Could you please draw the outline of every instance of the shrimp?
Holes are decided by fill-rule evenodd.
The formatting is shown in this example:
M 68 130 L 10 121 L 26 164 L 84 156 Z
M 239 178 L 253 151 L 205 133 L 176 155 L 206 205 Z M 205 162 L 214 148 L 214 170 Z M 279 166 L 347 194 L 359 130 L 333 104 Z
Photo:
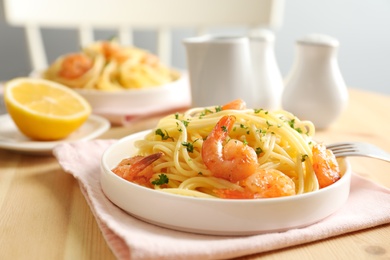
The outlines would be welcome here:
M 115 167 L 112 171 L 119 176 L 127 180 L 147 187 L 151 187 L 150 180 L 154 173 L 152 169 L 152 163 L 159 159 L 162 155 L 164 154 L 160 152 L 146 156 L 136 156 L 124 159 Z
M 74 53 L 76 54 L 70 54 L 65 57 L 62 62 L 61 67 L 58 73 L 58 75 L 64 78 L 69 79 L 74 79 L 79 77 L 86 73 L 88 70 L 92 68 L 93 64 L 93 62 L 91 58 L 84 54 L 78 53 Z
M 157 66 L 159 64 L 159 60 L 158 57 L 152 54 L 148 53 L 145 52 L 144 57 L 142 57 L 141 62 L 141 63 L 146 64 L 152 66 Z
M 227 180 L 234 183 L 246 178 L 256 172 L 258 165 L 257 155 L 253 148 L 238 140 L 232 139 L 229 138 L 229 134 L 236 120 L 235 116 L 224 116 L 219 121 L 207 138 L 203 143 L 202 150 L 202 159 L 207 168 L 212 172 L 213 176 Z
M 221 178 L 237 184 L 243 188 L 242 190 L 217 189 L 214 191 L 218 197 L 224 198 L 241 199 L 265 198 L 287 196 L 296 194 L 294 181 L 283 173 L 274 169 L 264 170 L 266 169 L 259 169 L 259 165 L 256 153 L 254 149 L 238 140 L 233 139 L 229 139 L 229 134 L 236 120 L 235 116 L 225 116 L 222 117 L 204 142 L 202 148 L 202 157 L 203 161 L 214 177 Z
M 116 43 L 110 42 L 105 42 L 107 41 L 103 42 L 102 41 L 101 50 L 106 60 L 111 61 L 109 60 L 114 60 L 120 64 L 129 59 L 129 53 L 124 52 L 124 48 L 122 48 L 118 45 Z
M 231 109 L 241 110 L 246 109 L 246 105 L 245 101 L 244 101 L 241 99 L 238 99 L 234 100 L 222 106 L 222 110 L 226 110 Z
M 214 190 L 217 196 L 221 198 L 234 199 L 248 199 L 269 198 L 296 195 L 295 184 L 292 179 L 280 171 L 275 169 L 260 169 L 255 173 L 251 175 L 245 179 L 240 181 L 239 184 L 244 190 L 238 190 L 220 189 Z
M 152 54 L 140 49 L 130 47 L 126 48 L 122 47 L 114 42 L 110 42 L 104 41 L 106 42 L 102 42 L 101 51 L 104 56 L 106 60 L 115 60 L 119 65 L 126 61 L 130 59 L 135 59 L 137 62 L 154 66 L 158 65 L 159 61 L 158 57 Z
M 326 149 L 325 145 L 319 144 L 312 147 L 313 155 L 313 168 L 318 180 L 320 188 L 323 188 L 332 184 L 340 179 L 340 172 L 338 164 L 336 158 L 330 149 Z

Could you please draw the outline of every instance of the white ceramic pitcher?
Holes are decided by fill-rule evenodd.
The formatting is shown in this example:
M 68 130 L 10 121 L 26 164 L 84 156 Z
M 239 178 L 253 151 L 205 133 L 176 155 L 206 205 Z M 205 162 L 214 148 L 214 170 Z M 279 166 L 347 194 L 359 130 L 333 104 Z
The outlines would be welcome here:
M 273 51 L 273 36 L 272 32 L 264 33 L 260 32 L 252 37 L 221 36 L 207 35 L 198 37 L 188 38 L 183 41 L 186 48 L 187 56 L 187 62 L 189 73 L 193 106 L 200 106 L 221 105 L 238 98 L 243 99 L 249 108 L 257 108 L 272 109 L 279 108 L 281 98 L 283 81 L 276 63 Z
M 259 107 L 266 109 L 273 110 L 281 108 L 281 102 L 284 86 L 283 78 L 276 60 L 274 48 L 275 37 L 273 32 L 266 30 L 260 30 L 250 36 L 250 40 L 252 61 L 252 70 L 254 83 L 255 99 L 254 106 L 258 108 Z
M 191 89 L 192 103 L 193 107 L 204 106 L 221 105 L 238 98 L 244 99 L 247 103 L 251 103 L 254 96 L 253 79 L 251 73 L 251 61 L 249 43 L 248 38 L 240 37 L 227 37 L 229 36 L 220 37 L 208 35 L 198 37 L 188 38 L 183 41 L 186 48 L 187 56 L 187 60 Z

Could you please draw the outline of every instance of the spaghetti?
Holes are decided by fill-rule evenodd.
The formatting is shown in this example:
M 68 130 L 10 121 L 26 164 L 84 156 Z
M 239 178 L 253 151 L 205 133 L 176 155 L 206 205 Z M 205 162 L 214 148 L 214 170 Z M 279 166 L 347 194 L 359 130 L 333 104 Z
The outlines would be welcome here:
M 227 116 L 234 116 L 235 120 L 233 125 L 228 134 L 228 140 L 221 144 L 222 146 L 235 139 L 256 152 L 258 171 L 267 172 L 276 171 L 285 176 L 293 182 L 294 194 L 299 194 L 319 190 L 320 186 L 313 168 L 313 148 L 316 144 L 312 138 L 315 132 L 314 125 L 309 121 L 302 121 L 290 113 L 284 110 L 274 111 L 269 111 L 261 109 L 245 109 L 241 110 L 229 109 L 223 109 L 219 107 L 209 107 L 207 108 L 194 108 L 182 113 L 173 114 L 161 119 L 155 129 L 145 136 L 144 140 L 137 140 L 135 145 L 141 158 L 153 154 L 160 153 L 164 154 L 153 162 L 150 170 L 150 179 L 147 186 L 165 192 L 189 196 L 209 198 L 216 197 L 224 197 L 229 198 L 230 190 L 239 194 L 245 194 L 246 188 L 242 181 L 231 181 L 225 178 L 216 177 L 215 172 L 205 164 L 205 159 L 201 156 L 207 153 L 202 151 L 205 141 L 221 119 Z M 273 181 L 281 181 L 279 177 Z M 241 198 L 234 196 L 230 198 Z M 219 191 L 229 191 L 225 193 Z
M 114 91 L 128 89 L 134 89 L 156 87 L 166 84 L 178 79 L 180 76 L 177 71 L 166 66 L 154 55 L 142 49 L 131 46 L 124 46 L 120 45 L 114 41 L 99 41 L 91 44 L 82 49 L 80 52 L 68 54 L 59 57 L 43 72 L 43 77 L 63 84 L 72 88 L 95 89 L 107 91 Z

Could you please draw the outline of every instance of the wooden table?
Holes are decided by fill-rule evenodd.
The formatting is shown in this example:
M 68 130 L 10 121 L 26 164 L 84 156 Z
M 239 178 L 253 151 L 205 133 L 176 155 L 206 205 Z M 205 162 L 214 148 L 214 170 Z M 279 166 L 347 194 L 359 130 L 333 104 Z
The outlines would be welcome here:
M 43 156 L 25 155 L 0 149 L 0 259 L 111 259 L 115 258 L 105 241 L 75 179 L 60 168 L 55 158 L 50 156 Z M 317 139 L 327 142 L 350 140 L 370 142 L 390 152 L 390 96 L 384 96 L 372 93 L 351 89 L 349 106 L 337 122 L 328 129 L 317 133 Z M 375 258 L 390 259 L 390 224 L 373 228 L 303 245 L 251 256 L 243 257 L 242 259 L 367 259 Z M 378 160 L 365 158 L 351 158 L 352 167 L 355 172 L 390 188 L 390 164 Z M 113 127 L 100 138 L 120 138 L 124 136 L 153 126 L 158 118 L 153 118 L 134 124 L 131 128 Z

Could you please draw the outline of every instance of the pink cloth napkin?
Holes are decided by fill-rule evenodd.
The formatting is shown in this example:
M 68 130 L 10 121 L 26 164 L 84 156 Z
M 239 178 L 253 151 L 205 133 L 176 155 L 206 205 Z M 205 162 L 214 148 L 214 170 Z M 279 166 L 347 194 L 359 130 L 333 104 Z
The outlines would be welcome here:
M 89 205 L 108 244 L 118 259 L 223 259 L 264 252 L 310 242 L 387 223 L 390 223 L 390 190 L 376 184 L 353 173 L 349 199 L 344 207 L 334 214 L 320 222 L 304 228 L 290 230 L 286 232 L 237 237 L 201 235 L 171 230 L 146 223 L 129 215 L 117 207 L 106 198 L 100 186 L 100 159 L 103 151 L 116 140 L 95 140 L 61 144 L 54 149 L 54 155 L 58 160 L 63 169 L 74 176 L 79 182 L 82 191 Z

